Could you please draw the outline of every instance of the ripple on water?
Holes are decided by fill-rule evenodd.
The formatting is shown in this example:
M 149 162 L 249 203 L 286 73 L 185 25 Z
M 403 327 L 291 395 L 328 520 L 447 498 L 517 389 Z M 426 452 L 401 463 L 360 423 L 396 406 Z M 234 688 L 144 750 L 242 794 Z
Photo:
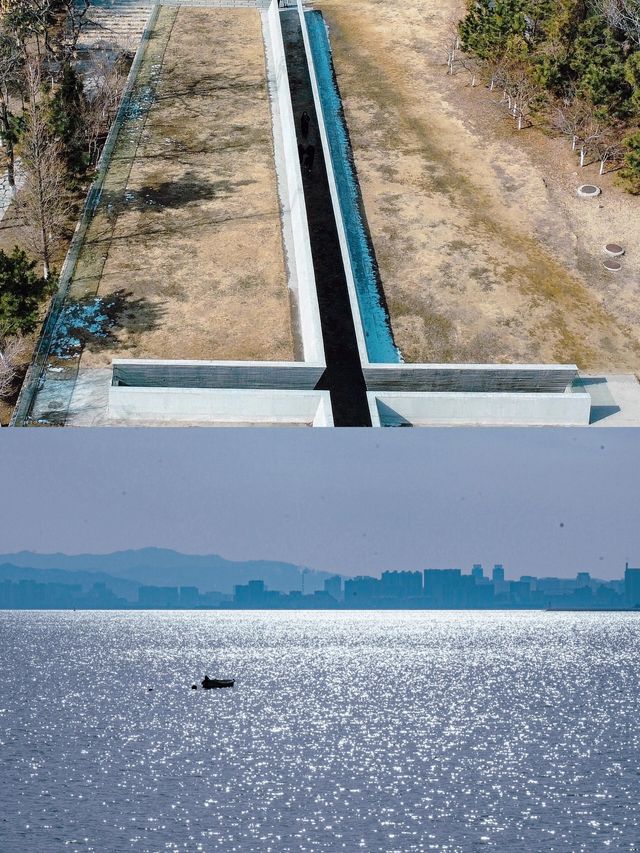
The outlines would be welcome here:
M 640 620 L 625 614 L 470 613 L 282 613 L 238 612 L 178 613 L 8 613 L 0 613 L 0 773 L 0 850 L 45 851 L 74 846 L 84 850 L 371 851 L 579 851 L 640 849 L 638 825 L 639 694 L 637 668 Z M 191 683 L 205 672 L 237 678 L 233 691 L 191 691 Z

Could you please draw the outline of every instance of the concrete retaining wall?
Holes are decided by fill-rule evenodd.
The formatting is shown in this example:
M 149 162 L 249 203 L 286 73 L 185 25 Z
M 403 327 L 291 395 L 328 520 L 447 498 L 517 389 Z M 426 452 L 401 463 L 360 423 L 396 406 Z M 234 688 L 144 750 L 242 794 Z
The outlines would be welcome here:
M 209 388 L 288 389 L 311 390 L 315 388 L 325 368 L 324 364 L 309 364 L 293 362 L 260 362 L 222 361 L 127 359 L 114 359 L 112 363 L 113 376 L 112 384 L 118 386 L 172 388 Z
M 279 140 L 283 150 L 275 153 L 279 168 L 279 189 L 284 210 L 283 215 L 291 232 L 291 245 L 287 246 L 289 267 L 293 273 L 291 284 L 295 291 L 299 328 L 305 362 L 324 363 L 324 349 L 305 203 L 287 69 L 277 0 L 272 0 L 266 14 L 269 35 L 268 46 L 268 73 L 272 97 L 275 101 L 274 114 L 280 122 Z
M 270 5 L 270 0 L 159 0 L 159 5 L 211 8 L 260 8 L 265 9 Z M 157 0 L 146 0 L 152 5 Z
M 591 401 L 590 395 L 585 393 L 472 393 L 438 392 L 413 393 L 393 392 L 377 393 L 367 392 L 373 426 L 584 426 L 589 424 Z
M 577 378 L 578 370 L 575 365 L 557 365 L 531 364 L 513 365 L 491 364 L 425 364 L 377 365 L 367 364 L 363 368 L 367 388 L 371 391 L 392 390 L 396 391 L 451 392 L 563 392 Z
M 306 391 L 191 388 L 132 388 L 112 386 L 109 390 L 109 420 L 155 424 L 159 423 L 244 424 L 334 426 L 328 392 Z

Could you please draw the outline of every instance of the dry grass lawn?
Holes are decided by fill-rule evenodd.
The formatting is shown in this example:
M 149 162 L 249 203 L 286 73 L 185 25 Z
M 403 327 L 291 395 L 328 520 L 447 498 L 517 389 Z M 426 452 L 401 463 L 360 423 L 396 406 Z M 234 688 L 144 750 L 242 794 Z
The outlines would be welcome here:
M 564 141 L 549 139 L 533 128 L 519 133 L 485 87 L 471 88 L 465 72 L 446 77 L 444 41 L 448 18 L 462 11 L 461 0 L 407 0 L 397 5 L 374 0 L 318 0 L 329 24 L 336 68 L 366 210 L 396 341 L 407 361 L 575 362 L 583 369 L 637 372 L 640 366 L 640 255 L 637 251 L 638 200 L 614 189 L 612 175 L 596 180 L 605 190 L 598 201 L 578 199 L 574 192 L 579 183 L 595 181 L 594 168 L 577 173 L 576 162 Z M 624 271 L 616 276 L 602 268 L 602 244 L 619 241 L 628 248 Z
M 138 79 L 138 98 L 153 100 L 141 133 L 135 117 L 120 135 L 100 202 L 75 273 L 71 293 L 75 299 L 97 295 L 117 313 L 108 346 L 102 341 L 86 343 L 81 361 L 82 368 L 110 365 L 112 357 L 287 360 L 294 358 L 289 299 L 283 252 L 260 14 L 255 9 L 204 9 L 163 7 Z

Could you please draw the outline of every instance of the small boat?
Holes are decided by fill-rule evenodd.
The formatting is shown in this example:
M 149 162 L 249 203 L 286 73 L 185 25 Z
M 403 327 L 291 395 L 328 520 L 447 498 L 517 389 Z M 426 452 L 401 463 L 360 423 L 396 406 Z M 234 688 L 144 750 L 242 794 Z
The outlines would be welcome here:
M 206 674 L 204 678 L 201 682 L 203 689 L 223 688 L 234 687 L 234 680 L 230 679 L 211 679 Z

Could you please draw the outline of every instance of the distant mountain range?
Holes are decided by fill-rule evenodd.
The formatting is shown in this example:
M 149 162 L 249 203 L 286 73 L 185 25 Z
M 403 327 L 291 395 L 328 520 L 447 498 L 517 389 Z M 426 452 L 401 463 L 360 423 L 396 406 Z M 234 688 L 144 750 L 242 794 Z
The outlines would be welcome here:
M 104 582 L 117 594 L 130 599 L 136 598 L 138 585 L 180 586 L 185 585 L 198 587 L 201 592 L 216 591 L 226 593 L 232 593 L 234 585 L 246 583 L 253 579 L 262 579 L 269 589 L 285 592 L 301 588 L 303 571 L 305 593 L 321 589 L 328 573 L 285 562 L 261 560 L 239 561 L 227 560 L 218 555 L 187 555 L 172 550 L 156 548 L 146 548 L 103 554 L 66 555 L 61 553 L 42 554 L 26 551 L 10 554 L 0 554 L 0 579 L 29 579 L 41 582 L 78 583 L 88 587 L 95 582 Z

